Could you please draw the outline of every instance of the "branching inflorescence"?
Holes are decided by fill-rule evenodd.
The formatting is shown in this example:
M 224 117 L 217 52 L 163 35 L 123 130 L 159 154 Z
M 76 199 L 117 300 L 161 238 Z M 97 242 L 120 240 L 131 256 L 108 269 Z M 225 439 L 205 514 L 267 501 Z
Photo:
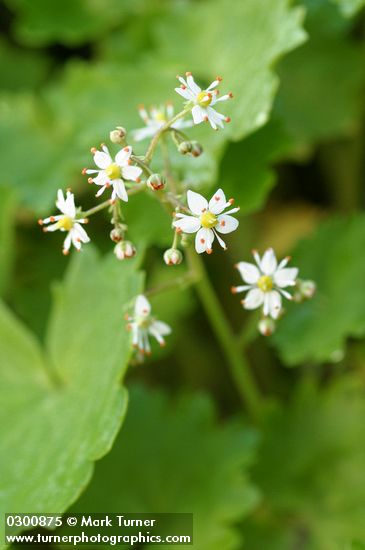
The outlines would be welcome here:
M 95 167 L 83 169 L 82 173 L 88 176 L 88 182 L 98 188 L 96 196 L 109 195 L 107 200 L 86 211 L 76 207 L 73 194 L 68 190 L 65 198 L 62 191 L 58 191 L 56 205 L 61 213 L 38 221 L 46 232 L 59 230 L 67 234 L 62 247 L 64 254 L 68 254 L 72 244 L 78 251 L 90 240 L 83 226 L 91 216 L 105 209 L 109 209 L 113 228 L 109 234 L 114 244 L 114 254 L 119 261 L 134 257 L 137 251 L 133 243 L 126 238 L 128 228 L 125 222 L 124 207 L 134 194 L 142 192 L 151 193 L 164 205 L 172 219 L 173 238 L 171 247 L 162 254 L 166 266 L 179 265 L 183 260 L 183 248 L 187 257 L 189 269 L 185 276 L 175 279 L 177 286 L 200 281 L 201 286 L 206 272 L 196 254 L 212 253 L 215 240 L 226 251 L 226 243 L 221 237 L 237 230 L 239 222 L 234 215 L 238 213 L 239 207 L 233 206 L 233 199 L 227 199 L 223 190 L 219 188 L 208 201 L 205 197 L 176 180 L 166 146 L 166 138 L 171 137 L 179 153 L 196 157 L 203 153 L 202 145 L 186 136 L 185 130 L 197 124 L 208 122 L 213 129 L 223 128 L 231 119 L 217 111 L 216 107 L 234 96 L 230 93 L 220 96 L 218 88 L 222 78 L 218 77 L 205 89 L 199 88 L 190 72 L 184 78 L 177 76 L 181 86 L 175 88 L 176 92 L 186 100 L 183 109 L 175 115 L 172 104 L 147 110 L 142 106 L 138 109 L 145 126 L 130 132 L 134 141 L 151 139 L 144 155 L 138 156 L 133 153 L 132 146 L 127 143 L 127 131 L 121 126 L 110 132 L 110 141 L 119 146 L 119 151 L 113 156 L 106 145 L 102 144 L 100 149 L 91 148 Z M 299 302 L 312 296 L 315 290 L 314 282 L 298 280 L 298 268 L 287 267 L 288 257 L 278 264 L 273 249 L 268 249 L 261 258 L 254 250 L 255 265 L 241 261 L 236 266 L 243 280 L 243 285 L 231 288 L 233 293 L 247 291 L 246 298 L 242 302 L 244 308 L 249 310 L 261 308 L 262 315 L 257 328 L 263 335 L 270 335 L 275 329 L 276 322 L 283 314 L 282 297 Z M 146 296 L 141 295 L 135 298 L 133 314 L 127 314 L 127 328 L 132 332 L 132 344 L 140 361 L 150 351 L 149 336 L 154 337 L 161 346 L 165 344 L 164 337 L 171 332 L 170 326 L 152 317 L 151 307 Z M 218 331 L 217 313 L 222 317 L 220 322 L 223 329 L 218 336 L 223 348 L 234 341 L 218 302 L 212 303 L 209 281 L 205 281 L 205 287 L 200 286 L 203 305 L 212 322 L 213 329 Z M 162 147 L 165 166 L 163 173 L 153 171 L 151 166 L 158 144 Z M 240 359 L 238 349 L 228 353 L 227 358 L 237 376 L 237 363 Z M 288 291 L 289 287 L 295 290 L 293 296 Z M 155 291 L 146 291 L 147 296 Z

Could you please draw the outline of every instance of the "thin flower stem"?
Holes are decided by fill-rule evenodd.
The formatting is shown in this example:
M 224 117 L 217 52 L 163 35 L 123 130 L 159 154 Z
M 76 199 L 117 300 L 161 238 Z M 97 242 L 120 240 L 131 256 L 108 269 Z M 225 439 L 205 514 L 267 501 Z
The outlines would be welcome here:
M 113 204 L 109 198 L 108 200 L 84 212 L 81 212 L 81 216 L 84 217 L 89 217 L 94 214 L 108 207 L 114 206 L 113 205 Z M 145 190 L 145 185 L 143 182 L 142 184 L 138 184 L 127 190 L 128 195 L 130 196 L 138 193 L 144 190 Z
M 176 115 L 171 119 L 164 124 L 156 133 L 151 141 L 146 153 L 144 160 L 145 164 L 149 164 L 151 160 L 156 147 L 160 138 L 163 133 L 167 130 L 178 120 L 187 114 L 191 111 L 191 107 L 185 109 Z
M 137 156 L 133 155 L 131 155 L 131 160 L 132 160 L 142 168 L 145 173 L 149 176 L 153 174 L 153 172 L 147 164 L 141 159 Z
M 223 351 L 238 391 L 247 408 L 252 419 L 256 421 L 260 419 L 262 400 L 255 381 L 251 373 L 249 365 L 238 347 L 236 339 L 229 325 L 224 312 L 208 277 L 201 259 L 192 249 L 187 249 L 187 255 L 191 269 L 199 275 L 195 285 L 199 297 L 216 337 L 220 344 Z

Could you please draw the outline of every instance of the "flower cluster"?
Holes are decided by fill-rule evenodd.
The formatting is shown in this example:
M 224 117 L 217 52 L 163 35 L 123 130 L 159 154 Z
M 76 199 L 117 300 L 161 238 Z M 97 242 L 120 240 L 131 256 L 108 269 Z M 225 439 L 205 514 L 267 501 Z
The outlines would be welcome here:
M 186 135 L 185 130 L 206 120 L 215 131 L 231 119 L 216 110 L 217 105 L 225 102 L 233 97 L 231 93 L 220 96 L 218 88 L 222 79 L 218 77 L 206 88 L 200 87 L 189 71 L 185 78 L 178 76 L 180 84 L 175 90 L 185 101 L 182 111 L 176 114 L 171 103 L 149 110 L 140 105 L 139 112 L 145 126 L 134 130 L 129 134 L 136 143 L 151 138 L 145 155 L 136 155 L 128 141 L 128 134 L 125 128 L 117 126 L 109 135 L 112 146 L 119 149 L 112 152 L 105 144 L 91 150 L 95 167 L 82 169 L 82 173 L 88 176 L 88 182 L 97 187 L 96 197 L 100 197 L 109 189 L 107 200 L 85 211 L 80 207 L 76 207 L 73 193 L 68 189 L 65 197 L 61 189 L 57 194 L 56 206 L 61 213 L 38 221 L 46 232 L 60 231 L 67 233 L 63 243 L 63 253 L 68 254 L 72 244 L 78 252 L 90 239 L 83 227 L 91 216 L 104 209 L 109 209 L 111 226 L 110 237 L 114 244 L 114 253 L 117 260 L 124 261 L 134 257 L 138 251 L 127 235 L 129 228 L 126 221 L 129 200 L 134 194 L 142 192 L 153 194 L 171 214 L 172 244 L 162 255 L 166 266 L 175 266 L 183 262 L 183 249 L 191 247 L 193 238 L 196 254 L 212 253 L 215 240 L 224 251 L 228 247 L 222 237 L 236 231 L 240 221 L 233 215 L 238 213 L 240 207 L 233 207 L 233 199 L 227 200 L 222 188 L 218 189 L 209 200 L 174 177 L 167 141 L 170 137 L 179 154 L 198 157 L 204 153 L 201 144 Z M 237 267 L 245 284 L 234 288 L 234 292 L 248 291 L 246 297 L 242 302 L 245 309 L 262 308 L 262 317 L 258 328 L 264 335 L 273 332 L 276 320 L 283 314 L 282 298 L 293 299 L 298 302 L 311 296 L 315 289 L 312 281 L 298 281 L 298 269 L 286 267 L 288 258 L 278 264 L 273 249 L 268 249 L 261 258 L 254 252 L 256 265 L 244 262 L 237 263 Z M 127 328 L 132 332 L 132 344 L 139 360 L 151 351 L 150 340 L 151 335 L 162 347 L 165 342 L 164 337 L 171 332 L 170 326 L 152 317 L 150 304 L 145 296 L 139 295 L 135 301 L 133 314 L 128 315 Z M 161 146 L 165 169 L 161 172 L 152 169 L 151 165 L 157 146 Z M 289 286 L 294 288 L 293 297 L 288 291 Z M 148 212 L 141 212 L 141 216 L 148 216 Z

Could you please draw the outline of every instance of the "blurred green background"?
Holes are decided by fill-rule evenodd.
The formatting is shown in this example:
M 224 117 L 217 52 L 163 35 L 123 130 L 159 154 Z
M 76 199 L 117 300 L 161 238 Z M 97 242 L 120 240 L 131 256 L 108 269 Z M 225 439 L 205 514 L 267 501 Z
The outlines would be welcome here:
M 0 449 L 0 510 L 64 512 L 71 504 L 76 511 L 121 512 L 194 512 L 196 550 L 359 550 L 365 547 L 365 272 L 364 157 L 365 24 L 363 0 L 96 0 L 3 0 L 0 4 L 0 194 L 0 394 L 2 403 Z M 142 252 L 126 266 L 110 258 L 109 220 L 101 214 L 87 228 L 94 244 L 77 257 L 65 258 L 61 253 L 61 235 L 43 236 L 35 220 L 53 212 L 56 189 L 71 187 L 85 209 L 98 203 L 80 170 L 91 163 L 90 148 L 108 140 L 109 131 L 119 124 L 130 130 L 141 127 L 137 105 L 159 105 L 171 99 L 179 109 L 175 76 L 189 69 L 203 85 L 222 75 L 221 93 L 232 90 L 235 99 L 223 106 L 233 122 L 217 133 L 204 125 L 191 129 L 191 136 L 202 143 L 205 153 L 198 159 L 182 157 L 170 148 L 176 173 L 186 185 L 209 195 L 219 186 L 241 206 L 239 230 L 230 236 L 228 252 L 217 251 L 203 261 L 235 334 L 252 321 L 228 289 L 239 282 L 233 266 L 239 260 L 250 261 L 250 249 L 273 246 L 279 257 L 290 253 L 302 277 L 315 280 L 319 289 L 314 299 L 302 305 L 290 304 L 275 334 L 266 340 L 253 331 L 245 350 L 266 403 L 261 424 L 252 426 L 232 380 L 225 360 L 192 287 L 164 293 L 152 299 L 157 316 L 174 327 L 166 350 L 156 350 L 146 365 L 129 368 L 125 381 L 130 396 L 119 386 L 129 360 L 128 339 L 123 327 L 123 304 L 143 289 L 168 280 L 184 271 L 184 266 L 171 270 L 162 263 L 162 253 L 171 243 L 171 226 L 159 204 L 147 195 L 133 197 L 126 210 L 131 238 Z M 138 143 L 134 151 L 143 153 L 143 144 Z M 58 387 L 58 377 L 68 382 Z

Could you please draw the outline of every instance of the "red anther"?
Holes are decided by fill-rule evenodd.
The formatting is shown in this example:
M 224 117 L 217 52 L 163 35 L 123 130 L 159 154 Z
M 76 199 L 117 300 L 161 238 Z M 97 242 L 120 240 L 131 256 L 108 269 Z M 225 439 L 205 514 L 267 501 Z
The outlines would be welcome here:
M 190 72 L 186 72 L 186 74 L 185 72 L 186 76 L 190 76 L 193 74 Z
M 111 205 L 115 205 L 116 204 L 116 200 L 112 199 L 111 198 L 109 202 Z
M 105 185 L 106 188 L 109 188 L 111 186 L 110 182 L 106 182 Z
M 231 118 L 230 117 L 226 117 L 225 120 L 226 124 L 227 123 L 231 122 Z
M 128 159 L 127 164 L 130 165 L 132 164 L 132 160 L 130 159 Z
M 129 151 L 129 146 L 127 146 L 122 149 L 127 152 Z
M 213 250 L 212 249 L 208 249 L 206 250 L 207 254 L 212 254 Z
M 129 331 L 133 328 L 132 327 L 131 324 L 127 324 L 126 326 L 126 330 Z
M 209 119 L 208 116 L 204 116 L 204 121 L 207 122 L 208 122 Z
M 89 219 L 87 218 L 85 218 L 84 221 L 85 224 L 88 224 L 89 223 Z
M 215 93 L 217 95 L 221 94 L 219 93 L 221 92 L 217 89 L 218 90 L 214 90 L 213 93 Z
M 141 181 L 142 180 L 138 177 L 135 181 L 136 183 L 140 183 Z
M 201 238 L 203 239 L 200 239 L 200 241 L 203 245 L 205 243 L 205 239 Z
M 234 97 L 232 92 L 229 92 L 228 95 L 231 99 L 232 98 Z
M 48 232 L 48 228 L 47 227 L 44 227 L 42 228 L 43 232 L 46 232 L 44 233 Z
M 39 225 L 42 226 L 43 226 L 43 222 L 44 223 L 42 219 L 39 219 L 38 222 Z
M 219 201 L 220 200 L 220 196 L 215 195 L 217 196 L 214 197 L 216 201 Z
M 95 154 L 97 151 L 98 150 L 94 147 L 93 146 L 90 150 L 92 154 Z
M 181 89 L 185 90 L 187 87 L 184 85 L 179 86 L 181 87 Z
M 215 80 L 218 80 L 220 83 L 223 79 L 223 78 L 219 76 L 217 76 Z
M 160 342 L 160 347 L 165 347 L 166 345 L 166 343 L 164 342 Z
M 148 314 L 148 309 L 145 308 L 141 311 L 145 314 Z
M 178 227 L 177 229 L 176 227 L 176 233 L 181 234 L 182 233 L 182 229 Z
M 231 197 L 228 201 L 231 205 L 234 204 L 234 199 L 232 198 Z
M 208 97 L 211 98 L 212 97 L 212 93 L 211 92 L 207 92 Z
M 236 287 L 231 287 L 231 292 L 232 294 L 236 294 L 237 292 Z
M 226 224 L 226 223 L 223 219 L 220 224 L 223 228 Z
M 66 257 L 69 253 L 69 250 L 65 249 L 63 249 L 63 253 Z
M 91 184 L 93 183 L 93 180 L 90 176 L 88 179 L 88 183 Z
M 245 304 L 245 300 L 244 299 L 240 301 L 243 306 Z
M 72 192 L 71 186 L 70 188 L 69 186 L 66 190 L 66 191 L 71 192 Z
M 81 174 L 84 175 L 86 174 L 87 170 L 86 168 L 83 168 Z
M 51 216 L 50 219 L 51 222 L 54 222 L 55 220 L 54 216 Z

